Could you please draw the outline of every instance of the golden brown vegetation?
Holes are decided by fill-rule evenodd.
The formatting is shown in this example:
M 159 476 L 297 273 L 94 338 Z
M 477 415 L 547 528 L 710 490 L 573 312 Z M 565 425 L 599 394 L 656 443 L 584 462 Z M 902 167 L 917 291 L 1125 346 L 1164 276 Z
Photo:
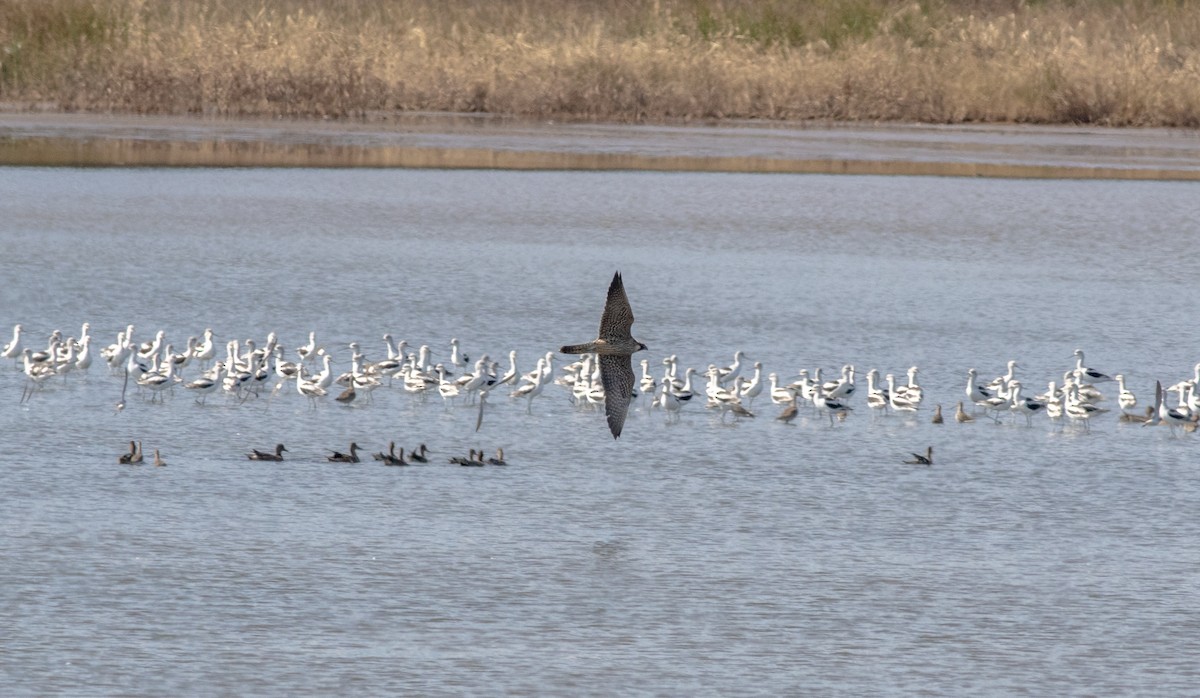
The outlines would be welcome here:
M 1116 125 L 1200 125 L 1200 0 L 993 1 L 799 0 L 477 0 L 215 0 L 179 3 L 168 0 L 0 0 L 0 101 L 19 107 L 181 114 L 371 117 L 401 111 L 472 111 L 543 117 L 634 121 L 721 118 L 1092 123 Z

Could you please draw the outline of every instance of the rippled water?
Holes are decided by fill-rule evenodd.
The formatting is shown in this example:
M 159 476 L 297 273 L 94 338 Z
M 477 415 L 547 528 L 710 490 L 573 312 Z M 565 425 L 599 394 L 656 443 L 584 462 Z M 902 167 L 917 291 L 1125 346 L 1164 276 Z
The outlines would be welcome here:
M 22 406 L 20 373 L 0 369 L 0 685 L 10 694 L 884 694 L 1111 694 L 1191 692 L 1199 679 L 1196 439 L 1100 419 L 1089 433 L 1050 425 L 930 424 L 928 417 L 872 419 L 864 405 L 836 429 L 812 415 L 784 427 L 761 398 L 758 419 L 729 424 L 693 405 L 677 426 L 639 409 L 614 443 L 599 413 L 578 410 L 553 386 L 529 414 L 497 393 L 477 435 L 474 410 L 383 388 L 349 408 L 326 401 L 313 411 L 299 394 L 197 405 L 182 391 L 159 406 L 134 397 L 116 414 L 121 382 L 100 367 L 50 384 Z M 611 272 L 622 270 L 651 366 L 673 353 L 685 367 L 728 363 L 738 348 L 779 374 L 850 364 L 900 374 L 917 364 L 929 404 L 958 402 L 970 366 L 990 379 L 1016 358 L 1027 386 L 1039 391 L 1070 367 L 1077 347 L 1098 370 L 1123 373 L 1144 402 L 1156 380 L 1180 380 L 1200 357 L 1190 299 L 1197 190 L 1192 184 L 678 174 L 403 171 L 0 169 L 0 327 L 22 323 L 33 346 L 57 328 L 73 336 L 85 320 L 103 344 L 131 322 L 142 340 L 161 328 L 177 343 L 212 326 L 221 341 L 278 335 L 298 347 L 314 329 L 344 370 L 353 339 L 379 359 L 384 331 L 448 355 L 452 335 L 471 356 L 517 351 L 523 371 L 546 349 L 592 338 Z M 409 468 L 329 465 L 323 454 L 354 439 L 373 452 L 391 441 L 434 448 L 435 464 Z M 511 467 L 474 469 L 440 464 L 472 447 L 504 447 Z M 162 450 L 170 466 L 129 468 L 114 463 L 130 437 Z M 242 454 L 283 441 L 292 453 L 284 464 L 251 464 Z M 899 461 L 932 443 L 938 464 L 916 469 Z

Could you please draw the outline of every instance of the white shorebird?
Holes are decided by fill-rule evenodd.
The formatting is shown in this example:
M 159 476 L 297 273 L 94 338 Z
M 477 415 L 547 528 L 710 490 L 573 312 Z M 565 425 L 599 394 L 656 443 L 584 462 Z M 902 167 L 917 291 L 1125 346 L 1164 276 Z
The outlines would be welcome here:
M 196 379 L 184 384 L 184 388 L 199 396 L 195 399 L 201 404 L 204 405 L 208 394 L 214 393 L 221 384 L 221 374 L 224 364 L 218 361 L 211 369 Z
M 1046 411 L 1046 403 L 1035 398 L 1027 397 L 1023 398 L 1020 394 L 1021 388 L 1020 382 L 1012 379 L 1009 383 L 1012 408 L 1014 414 L 1020 414 L 1024 415 L 1027 421 L 1027 426 L 1032 426 L 1032 416 L 1037 413 Z
M 966 396 L 973 404 L 986 408 L 989 399 L 995 397 L 994 393 L 980 385 L 976 382 L 977 374 L 977 370 L 971 367 L 968 371 L 968 382 L 965 391 Z
M 1128 413 L 1137 405 L 1137 400 L 1135 394 L 1129 391 L 1126 386 L 1124 374 L 1116 374 L 1114 377 L 1118 385 L 1118 405 L 1123 412 Z
M 1064 412 L 1069 419 L 1084 426 L 1086 431 L 1090 432 L 1090 420 L 1095 416 L 1108 412 L 1109 410 L 1097 406 L 1082 399 L 1079 394 L 1078 385 L 1072 382 L 1065 387 L 1066 395 L 1064 405 Z
M 12 338 L 0 351 L 0 358 L 9 359 L 14 359 L 20 356 L 22 352 L 20 337 L 22 326 L 21 324 L 15 324 L 13 330 L 13 334 Z
M 890 407 L 891 401 L 891 394 L 889 388 L 881 388 L 876 384 L 879 374 L 877 369 L 872 368 L 867 373 L 867 393 L 866 400 L 868 407 L 872 410 L 872 414 L 875 415 L 880 412 L 886 413 Z
M 1113 379 L 1109 376 L 1097 370 L 1084 366 L 1084 354 L 1081 349 L 1077 349 L 1073 352 L 1076 359 L 1076 367 L 1074 372 L 1077 382 L 1085 384 L 1094 384 L 1098 383 L 1111 382 Z
M 796 394 L 790 388 L 778 386 L 778 375 L 773 372 L 768 375 L 768 379 L 770 388 L 770 397 L 773 403 L 780 405 L 784 405 L 795 402 Z
M 888 401 L 890 409 L 895 412 L 912 414 L 919 410 L 919 406 L 906 398 L 898 394 L 894 385 L 894 375 L 889 373 L 885 375 L 885 379 L 888 389 Z
M 215 358 L 216 352 L 216 346 L 214 340 L 214 334 L 212 328 L 206 328 L 203 334 L 201 341 L 193 348 L 192 352 L 193 358 L 199 362 L 202 369 L 206 369 L 211 361 Z
M 753 376 L 740 392 L 740 397 L 748 400 L 747 405 L 747 409 L 752 408 L 754 399 L 763 391 L 762 374 L 762 362 L 756 362 L 753 364 L 754 372 Z
M 823 389 L 827 398 L 841 399 L 847 399 L 855 392 L 856 388 L 854 377 L 855 370 L 853 365 L 843 365 L 841 372 L 841 376 L 838 380 L 823 385 Z
M 717 380 L 720 385 L 724 385 L 737 378 L 740 373 L 742 366 L 741 360 L 746 357 L 741 350 L 736 350 L 733 361 L 729 366 L 718 369 Z
M 907 384 L 895 387 L 898 395 L 909 402 L 919 406 L 923 399 L 924 393 L 923 389 L 916 381 L 916 377 L 919 371 L 918 367 L 912 365 L 907 372 Z
M 813 400 L 815 406 L 819 412 L 824 412 L 828 415 L 831 427 L 834 426 L 834 420 L 835 414 L 840 417 L 853 409 L 839 399 L 825 397 L 820 390 L 815 390 Z
M 161 372 L 145 373 L 136 380 L 138 384 L 152 392 L 151 403 L 157 397 L 159 402 L 162 403 L 162 396 L 165 391 L 173 386 L 176 381 L 174 374 L 175 364 L 167 359 L 165 370 Z M 169 357 L 172 347 L 168 343 L 166 350 Z

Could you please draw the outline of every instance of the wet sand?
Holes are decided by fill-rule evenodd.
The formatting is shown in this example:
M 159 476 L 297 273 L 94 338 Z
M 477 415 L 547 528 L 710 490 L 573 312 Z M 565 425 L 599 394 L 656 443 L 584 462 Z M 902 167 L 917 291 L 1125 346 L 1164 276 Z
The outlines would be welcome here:
M 808 124 L 721 123 L 714 125 L 624 125 L 533 122 L 486 116 L 417 113 L 378 121 L 348 122 L 207 119 L 47 113 L 0 113 L 0 165 L 41 166 L 261 167 L 377 167 L 542 170 L 633 170 L 965 176 L 998 177 L 1166 180 L 1200 180 L 1200 131 L 1169 129 L 1117 129 L 1089 127 Z

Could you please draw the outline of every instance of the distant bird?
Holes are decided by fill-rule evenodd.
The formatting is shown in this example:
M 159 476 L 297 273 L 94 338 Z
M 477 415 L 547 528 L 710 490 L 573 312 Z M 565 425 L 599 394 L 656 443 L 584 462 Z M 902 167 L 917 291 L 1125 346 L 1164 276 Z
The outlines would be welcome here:
M 389 447 L 389 452 L 385 454 L 376 454 L 378 460 L 382 460 L 386 466 L 403 466 L 408 464 L 404 457 L 403 449 L 397 454 L 395 451 L 395 446 L 394 442 L 390 442 Z
M 1113 378 L 1101 372 L 1084 365 L 1084 352 L 1080 349 L 1076 349 L 1073 354 L 1076 359 L 1077 365 L 1074 373 L 1078 381 L 1085 384 L 1093 384 L 1113 381 Z
M 247 455 L 248 459 L 258 461 L 272 461 L 276 462 L 283 461 L 282 453 L 288 450 L 282 443 L 276 445 L 274 453 L 261 451 L 254 448 L 251 453 Z
M 428 463 L 426 444 L 421 443 L 417 449 L 413 449 L 410 451 L 409 458 L 410 462 L 417 463 Z
M 357 394 L 353 379 L 351 379 L 347 388 L 334 398 L 336 401 L 342 404 L 348 405 L 356 400 Z
M 161 457 L 158 449 L 154 449 L 154 459 L 153 464 L 160 467 L 165 466 L 168 464 Z
M 361 461 L 357 454 L 359 447 L 356 442 L 351 442 L 349 449 L 349 453 L 345 454 L 337 451 L 331 450 L 331 455 L 327 456 L 328 462 L 357 463 Z
M 904 461 L 904 464 L 919 465 L 933 465 L 933 455 L 932 457 L 933 450 L 932 446 L 928 446 L 925 455 L 914 453 L 910 454 L 913 456 L 913 460 Z
M 136 451 L 131 454 L 130 464 L 142 464 L 144 461 L 142 446 L 141 441 L 138 441 Z
M 572 354 L 583 354 L 594 353 L 598 354 L 601 379 L 605 395 L 605 411 L 610 430 L 615 439 L 620 436 L 635 386 L 635 379 L 631 363 L 631 355 L 638 351 L 647 349 L 646 345 L 633 338 L 631 332 L 634 316 L 625 291 L 620 273 L 616 272 L 610 285 L 601 320 L 597 339 L 584 344 L 562 346 L 559 353 Z
M 389 449 L 387 453 L 379 452 L 372 454 L 373 459 L 377 461 L 386 461 L 389 455 L 394 455 L 395 449 L 395 442 L 391 441 L 389 444 Z
M 776 418 L 776 420 L 784 422 L 786 424 L 791 424 L 797 415 L 798 411 L 797 403 L 794 395 L 790 402 Z
M 964 411 L 962 400 L 957 405 L 955 416 L 955 420 L 960 423 L 974 422 L 974 417 Z
M 1151 418 L 1155 411 L 1155 406 L 1147 406 L 1145 409 L 1144 414 L 1138 414 L 1127 412 L 1123 412 L 1119 418 L 1119 422 L 1136 423 L 1147 423 Z
M 130 464 L 133 462 L 133 458 L 137 455 L 137 447 L 136 442 L 131 440 L 129 443 L 129 452 L 119 455 L 118 462 L 120 464 Z
M 936 424 L 943 424 L 944 422 L 942 412 L 942 408 L 940 404 L 937 404 L 935 410 L 935 411 L 931 420 L 931 423 Z
M 475 467 L 484 466 L 483 454 L 481 452 L 477 457 L 477 451 L 474 449 L 469 449 L 469 456 L 465 458 L 459 457 L 452 458 L 448 461 L 453 464 L 457 464 L 463 466 L 470 466 Z
M 502 447 L 497 448 L 497 455 L 494 457 L 488 458 L 486 462 L 489 464 L 503 466 L 507 464 L 504 458 L 504 453 Z

